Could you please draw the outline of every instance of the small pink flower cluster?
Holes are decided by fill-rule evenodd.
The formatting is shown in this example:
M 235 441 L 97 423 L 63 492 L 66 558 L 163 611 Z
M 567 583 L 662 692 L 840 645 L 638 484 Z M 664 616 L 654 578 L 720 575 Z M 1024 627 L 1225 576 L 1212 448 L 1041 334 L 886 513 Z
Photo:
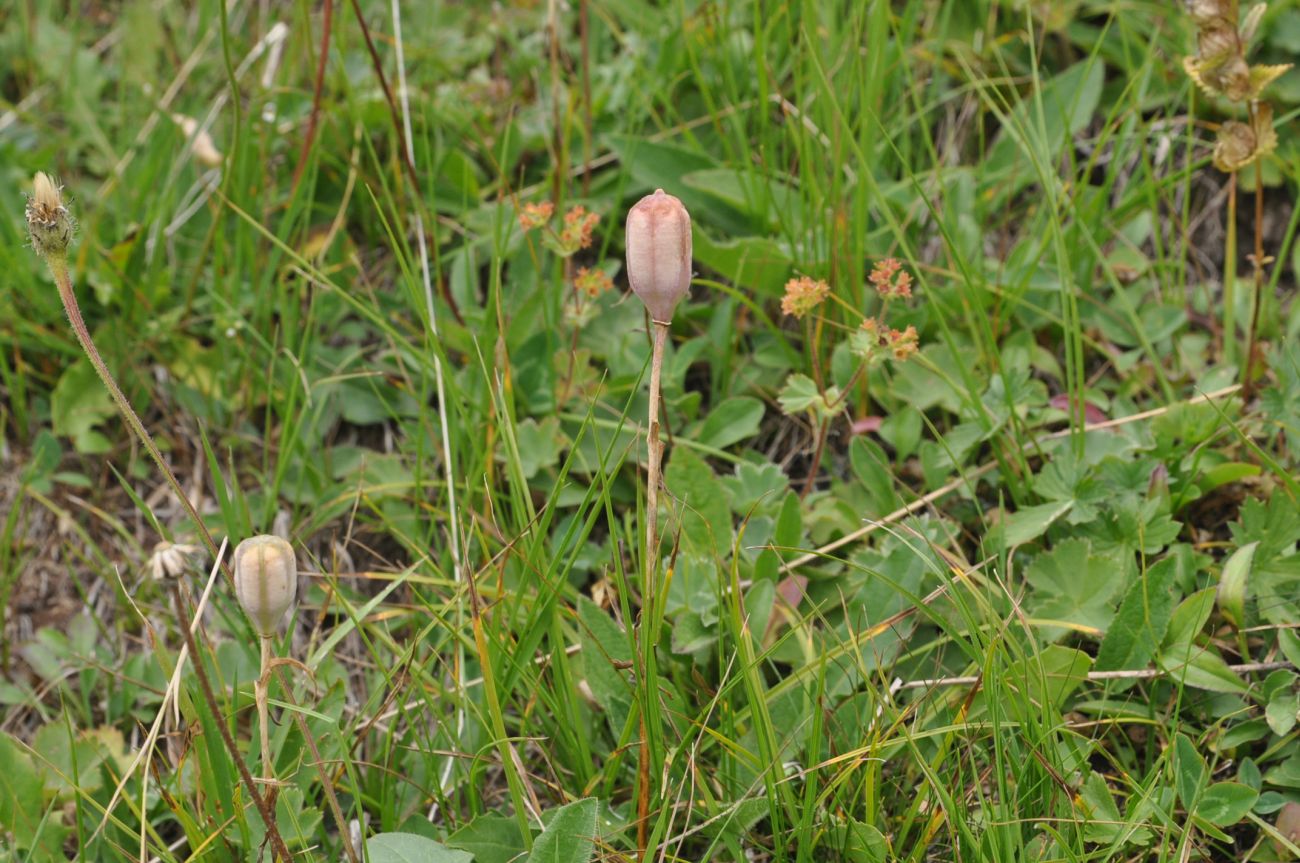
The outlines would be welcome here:
M 883 299 L 904 298 L 910 298 L 912 294 L 912 277 L 907 271 L 902 269 L 902 264 L 898 259 L 890 257 L 877 262 L 873 267 L 869 280 Z

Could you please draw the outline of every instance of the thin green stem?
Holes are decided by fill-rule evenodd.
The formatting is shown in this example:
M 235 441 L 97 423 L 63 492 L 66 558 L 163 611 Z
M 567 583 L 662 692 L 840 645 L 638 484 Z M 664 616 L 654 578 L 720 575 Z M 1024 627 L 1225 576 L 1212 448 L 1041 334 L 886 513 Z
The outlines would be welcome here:
M 122 391 L 96 348 L 79 309 L 65 257 L 50 256 L 45 260 L 58 287 L 61 299 L 75 335 L 95 370 L 129 426 L 156 464 L 165 479 L 196 526 L 204 542 L 215 558 L 219 557 L 216 543 L 147 430 Z M 230 574 L 223 562 L 223 568 Z
M 1226 222 L 1226 233 L 1223 284 L 1223 347 L 1225 362 L 1234 363 L 1238 353 L 1236 341 L 1236 273 L 1237 239 L 1236 221 L 1237 207 L 1237 174 L 1233 173 L 1229 175 L 1229 192 Z

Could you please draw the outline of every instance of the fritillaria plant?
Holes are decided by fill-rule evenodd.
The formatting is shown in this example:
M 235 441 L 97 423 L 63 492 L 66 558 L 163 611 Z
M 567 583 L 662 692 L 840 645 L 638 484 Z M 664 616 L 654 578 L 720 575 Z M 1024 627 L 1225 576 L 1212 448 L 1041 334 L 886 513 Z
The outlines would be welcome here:
M 260 637 L 260 674 L 255 686 L 255 698 L 259 722 L 262 763 L 262 781 L 269 784 L 274 781 L 269 742 L 268 687 L 271 670 L 274 666 L 271 655 L 272 641 L 281 622 L 296 600 L 297 588 L 297 562 L 292 546 L 285 539 L 270 535 L 260 535 L 243 540 L 234 552 L 234 580 L 237 599 Z
M 627 272 L 631 288 L 644 303 L 653 326 L 647 437 L 647 477 L 645 569 L 641 618 L 642 661 L 637 675 L 642 684 L 641 736 L 637 786 L 637 835 L 638 859 L 645 858 L 651 789 L 651 745 L 645 716 L 651 700 L 656 697 L 654 668 L 659 616 L 657 501 L 662 453 L 659 431 L 659 410 L 662 364 L 667 334 L 677 305 L 688 294 L 691 277 L 692 237 L 690 216 L 681 201 L 659 189 L 637 202 L 628 212 L 625 235 Z

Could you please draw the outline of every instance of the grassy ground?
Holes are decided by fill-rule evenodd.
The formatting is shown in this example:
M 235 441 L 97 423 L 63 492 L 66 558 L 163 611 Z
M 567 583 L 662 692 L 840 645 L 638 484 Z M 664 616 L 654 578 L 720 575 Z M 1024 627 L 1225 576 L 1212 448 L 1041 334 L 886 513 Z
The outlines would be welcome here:
M 1300 74 L 1289 70 L 1268 88 L 1271 115 L 1195 87 L 1182 59 L 1208 49 L 1183 4 L 1137 0 L 673 0 L 258 2 L 0 2 L 0 599 L 4 625 L 0 695 L 0 861 L 269 861 L 277 847 L 239 770 L 244 762 L 289 854 L 302 860 L 439 861 L 1275 861 L 1300 857 L 1299 487 L 1300 383 L 1293 253 Z M 217 543 L 273 532 L 292 541 L 303 573 L 296 612 L 273 640 L 268 746 L 258 739 L 259 640 L 196 526 L 119 414 L 76 341 L 44 262 L 27 247 L 23 194 L 38 169 L 58 174 L 79 228 L 69 265 L 93 338 Z M 623 273 L 623 218 L 633 201 L 660 186 L 681 198 L 693 215 L 696 280 L 674 319 L 663 374 L 662 572 L 644 568 L 648 322 Z M 1300 50 L 1300 3 L 1273 0 L 1248 43 L 1252 63 L 1281 63 Z M 1242 168 L 1215 138 L 1262 115 L 1277 148 Z

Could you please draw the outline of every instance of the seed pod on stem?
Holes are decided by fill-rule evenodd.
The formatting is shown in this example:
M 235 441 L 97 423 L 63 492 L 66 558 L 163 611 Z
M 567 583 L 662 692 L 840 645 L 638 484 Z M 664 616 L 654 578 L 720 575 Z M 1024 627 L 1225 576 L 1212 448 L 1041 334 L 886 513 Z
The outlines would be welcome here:
M 691 276 L 692 235 L 690 214 L 678 198 L 658 189 L 652 194 L 644 197 L 629 211 L 626 224 L 626 248 L 628 276 L 632 289 L 643 302 L 655 323 L 670 324 L 676 305 L 688 294 Z
M 628 279 L 631 287 L 648 309 L 653 331 L 647 441 L 646 541 L 641 620 L 643 654 L 637 676 L 647 686 L 645 698 L 655 697 L 654 655 L 659 630 L 657 498 L 662 451 L 659 435 L 659 407 L 663 356 L 668 329 L 677 304 L 688 294 L 691 276 L 692 233 L 689 213 L 679 199 L 659 189 L 637 202 L 628 213 L 625 236 Z M 644 710 L 640 722 L 641 740 L 638 769 L 638 859 L 645 859 L 649 813 L 652 754 Z
M 274 783 L 273 764 L 269 742 L 269 680 L 273 664 L 271 654 L 272 639 L 284 615 L 294 605 L 297 589 L 297 562 L 292 546 L 284 539 L 269 534 L 244 539 L 234 552 L 234 579 L 237 599 L 261 637 L 261 673 L 255 687 L 255 699 L 258 713 L 262 759 L 262 783 Z
M 295 602 L 297 587 L 297 564 L 293 548 L 284 538 L 268 535 L 261 535 L 246 539 L 239 544 L 234 553 L 234 578 L 238 601 L 253 623 L 259 634 L 264 638 L 272 637 L 285 614 Z

